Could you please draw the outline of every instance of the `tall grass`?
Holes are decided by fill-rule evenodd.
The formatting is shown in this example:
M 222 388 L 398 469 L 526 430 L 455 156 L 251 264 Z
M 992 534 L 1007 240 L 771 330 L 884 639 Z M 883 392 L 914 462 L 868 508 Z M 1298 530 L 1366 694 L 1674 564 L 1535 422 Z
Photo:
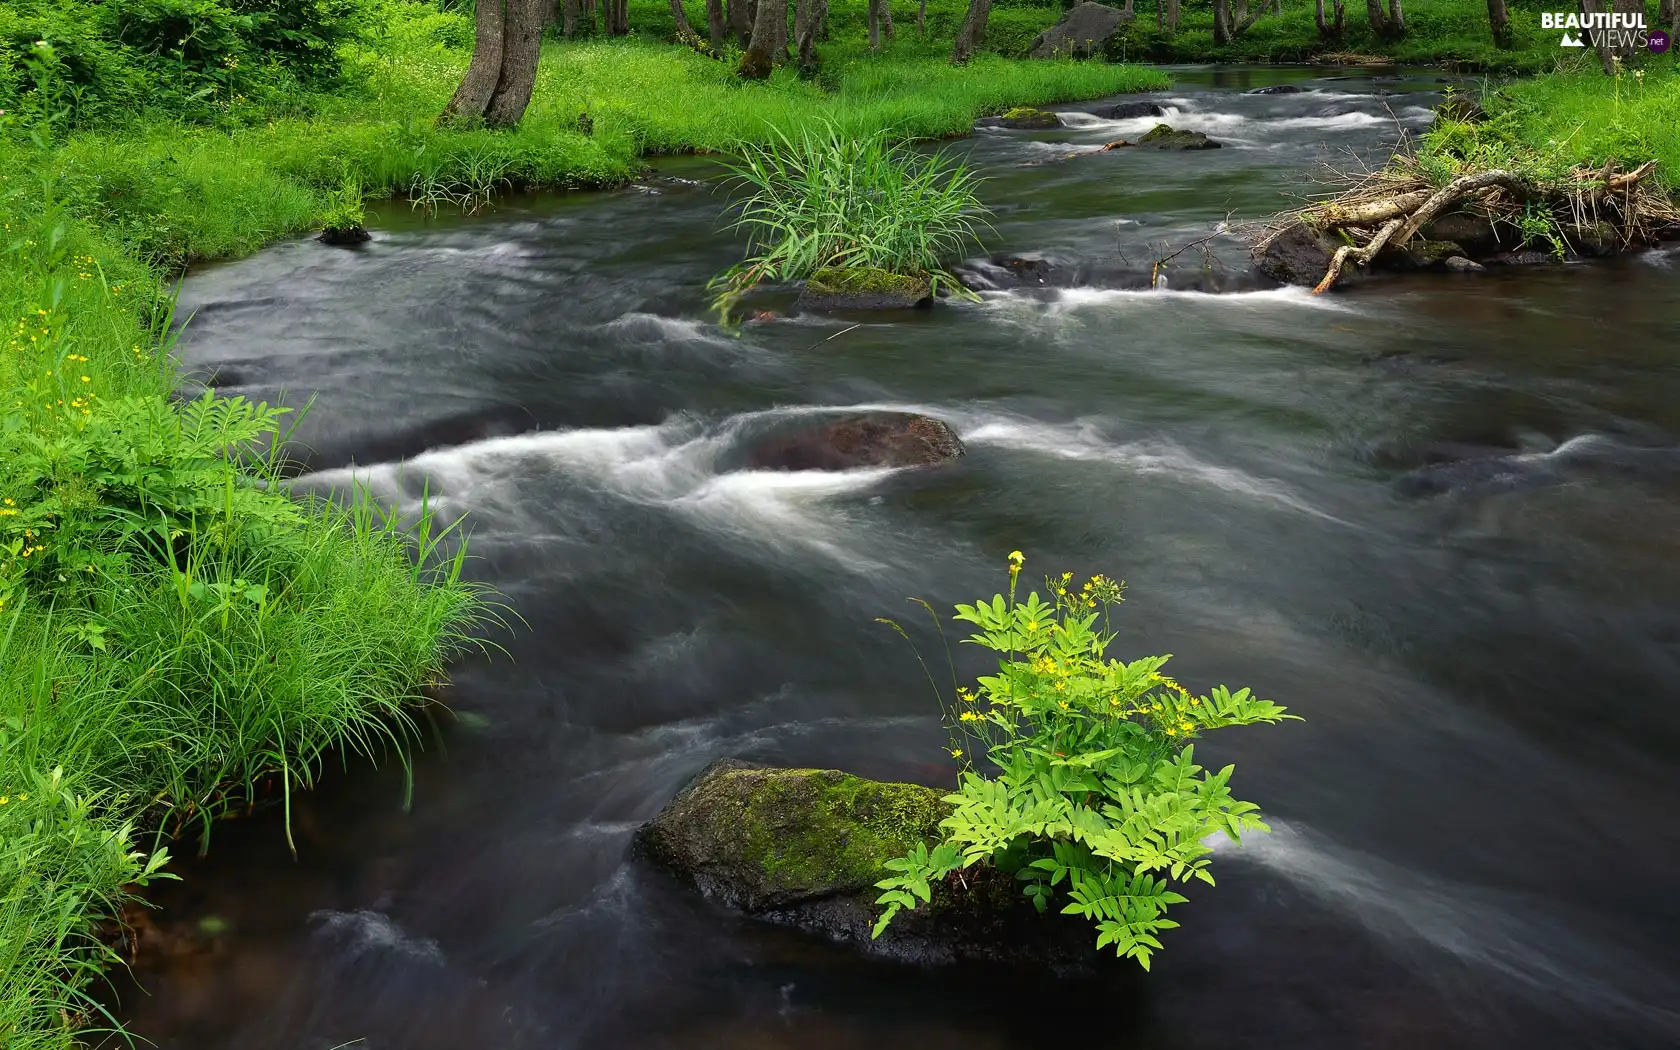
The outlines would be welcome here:
M 792 281 L 830 267 L 884 271 L 960 287 L 944 268 L 947 262 L 976 240 L 987 213 L 976 195 L 977 178 L 971 169 L 941 151 L 923 155 L 892 144 L 885 130 L 861 137 L 843 133 L 832 124 L 822 124 L 791 135 L 778 131 L 769 144 L 743 146 L 740 159 L 729 168 L 746 192 L 732 226 L 748 235 L 748 257 L 716 278 L 722 307 L 762 281 Z

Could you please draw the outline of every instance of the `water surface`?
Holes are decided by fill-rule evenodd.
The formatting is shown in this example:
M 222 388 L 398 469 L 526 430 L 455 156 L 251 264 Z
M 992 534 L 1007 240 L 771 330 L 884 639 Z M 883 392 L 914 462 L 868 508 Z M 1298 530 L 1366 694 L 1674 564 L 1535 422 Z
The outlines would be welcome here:
M 230 394 L 317 401 L 300 435 L 314 450 L 300 488 L 324 492 L 361 476 L 392 504 L 414 508 L 423 492 L 471 524 L 475 576 L 499 587 L 525 624 L 497 639 L 506 652 L 457 667 L 449 703 L 463 715 L 418 761 L 407 813 L 400 771 L 357 772 L 294 804 L 301 856 L 293 862 L 272 818 L 221 829 L 214 853 L 157 896 L 164 926 L 228 925 L 143 957 L 124 1008 L 136 1032 L 167 1048 L 717 1047 L 736 1048 L 1016 1047 L 1092 1033 L 1125 1048 L 1656 1047 L 1680 1044 L 1675 758 L 1680 739 L 1680 459 L 1679 256 L 1652 254 L 1601 266 L 1390 282 L 1317 299 L 1294 289 L 1203 295 L 1204 274 L 1242 266 L 1233 237 L 1175 259 L 1158 291 L 1100 286 L 989 292 L 982 303 L 856 320 L 797 318 L 721 332 L 706 319 L 705 279 L 735 259 L 714 167 L 687 159 L 615 193 L 514 200 L 475 220 L 424 221 L 393 208 L 363 250 L 296 242 L 192 276 L 183 293 L 186 362 Z M 1251 685 L 1307 721 L 1210 737 L 1197 753 L 1238 765 L 1239 792 L 1264 804 L 1275 831 L 1221 857 L 1218 888 L 1197 887 L 1154 971 L 1084 982 L 886 966 L 717 912 L 624 861 L 628 836 L 706 762 L 727 755 L 948 783 L 934 704 L 909 649 L 873 620 L 992 593 L 1016 547 L 1034 571 L 1106 572 L 1129 582 L 1119 621 L 1124 654 L 1170 652 L 1185 683 Z M 1226 142 L 1218 152 L 1079 154 L 1154 123 L 1099 121 L 1077 105 L 1062 132 L 983 131 L 960 145 L 986 171 L 999 248 L 1117 273 L 1314 190 L 1319 172 L 1376 157 L 1440 99 L 1434 77 L 1315 79 L 1311 71 L 1181 70 L 1166 119 Z M 914 408 L 951 421 L 969 454 L 947 470 L 810 474 L 743 470 L 755 434 L 857 406 Z M 1239 90 L 1284 78 L 1311 90 L 1255 97 Z

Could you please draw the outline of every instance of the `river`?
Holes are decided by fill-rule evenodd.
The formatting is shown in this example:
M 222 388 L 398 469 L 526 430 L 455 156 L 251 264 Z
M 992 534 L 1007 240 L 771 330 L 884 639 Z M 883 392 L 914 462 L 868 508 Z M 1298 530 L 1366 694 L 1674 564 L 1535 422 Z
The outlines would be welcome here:
M 393 205 L 359 251 L 299 241 L 194 273 L 182 289 L 183 360 L 228 394 L 316 401 L 298 436 L 314 450 L 299 488 L 324 492 L 360 475 L 390 504 L 467 515 L 475 576 L 496 586 L 518 617 L 490 657 L 460 664 L 447 700 L 459 714 L 417 758 L 408 810 L 401 769 L 356 770 L 293 804 L 300 858 L 290 858 L 275 815 L 221 827 L 213 851 L 156 894 L 161 925 L 206 931 L 141 959 L 121 1016 L 165 1050 L 564 1048 L 1005 1048 L 1088 1039 L 1130 1048 L 1658 1047 L 1680 1045 L 1680 840 L 1668 823 L 1680 800 L 1680 355 L 1680 253 L 1482 276 L 1401 278 L 1316 298 L 1297 290 L 1192 292 L 1204 267 L 1241 268 L 1233 237 L 1174 259 L 1158 291 L 1084 285 L 986 293 L 983 302 L 869 319 L 781 319 L 726 334 L 707 321 L 705 280 L 735 260 L 716 168 L 691 157 L 616 192 L 510 198 L 478 217 L 425 220 Z M 707 762 L 725 755 L 948 783 L 935 705 L 910 648 L 873 619 L 900 616 L 933 655 L 939 644 L 906 596 L 947 607 L 997 590 L 1011 549 L 1027 552 L 1027 577 L 1064 568 L 1126 579 L 1120 654 L 1170 653 L 1184 683 L 1251 685 L 1306 721 L 1211 735 L 1197 756 L 1235 764 L 1238 795 L 1262 803 L 1274 831 L 1218 856 L 1218 888 L 1195 887 L 1152 972 L 1088 980 L 891 967 L 717 912 L 623 859 L 631 832 Z M 1230 216 L 1253 219 L 1313 190 L 1317 171 L 1382 157 L 1401 129 L 1421 130 L 1443 86 L 1433 75 L 1323 78 L 1324 70 L 1180 69 L 1165 119 L 1225 142 L 1218 151 L 1066 156 L 1150 126 L 1082 115 L 1052 133 L 987 130 L 954 145 L 983 169 L 998 251 L 1035 252 L 1098 271 L 1143 266 Z M 746 444 L 789 418 L 859 406 L 909 407 L 950 421 L 969 455 L 938 470 L 783 473 L 742 469 Z M 1256 96 L 1243 89 L 1286 80 L 1309 90 Z

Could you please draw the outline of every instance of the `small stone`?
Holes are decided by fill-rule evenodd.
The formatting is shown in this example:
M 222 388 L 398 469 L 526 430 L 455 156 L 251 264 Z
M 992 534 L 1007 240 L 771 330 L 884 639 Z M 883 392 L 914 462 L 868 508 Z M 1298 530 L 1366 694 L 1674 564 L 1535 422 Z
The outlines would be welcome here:
M 1261 87 L 1248 90 L 1242 93 L 1249 95 L 1270 95 L 1299 93 L 1303 91 L 1301 87 L 1291 84 L 1283 84 Z
M 1486 267 L 1463 256 L 1450 256 L 1444 262 L 1445 268 L 1450 271 L 1464 273 L 1485 272 Z

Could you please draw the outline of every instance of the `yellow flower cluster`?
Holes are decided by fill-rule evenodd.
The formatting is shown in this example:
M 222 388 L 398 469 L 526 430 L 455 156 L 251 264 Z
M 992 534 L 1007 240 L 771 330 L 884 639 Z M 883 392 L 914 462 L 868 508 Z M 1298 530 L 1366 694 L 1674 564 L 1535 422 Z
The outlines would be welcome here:
M 20 792 L 15 796 L 18 801 L 27 801 L 28 797 L 28 792 Z M 10 803 L 11 799 L 10 796 L 0 795 L 0 805 L 5 805 Z

